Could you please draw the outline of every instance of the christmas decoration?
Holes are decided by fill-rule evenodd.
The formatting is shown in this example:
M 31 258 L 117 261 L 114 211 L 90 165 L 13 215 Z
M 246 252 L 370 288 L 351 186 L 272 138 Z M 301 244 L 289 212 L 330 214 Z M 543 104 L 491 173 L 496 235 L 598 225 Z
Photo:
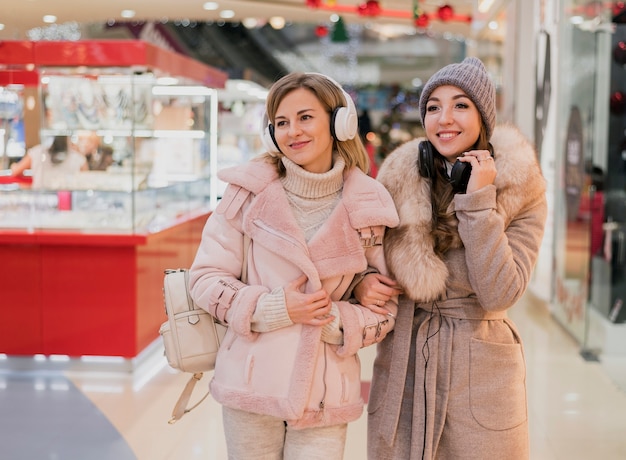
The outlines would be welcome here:
M 446 22 L 450 20 L 454 17 L 454 11 L 452 6 L 446 4 L 440 7 L 439 8 L 437 12 L 437 16 L 441 21 Z
M 327 36 L 329 32 L 328 27 L 327 27 L 323 25 L 317 25 L 315 29 L 315 35 L 320 38 L 326 37 Z
M 626 3 L 622 1 L 618 1 L 613 4 L 612 9 L 612 22 L 617 23 L 626 23 Z
M 616 63 L 621 64 L 619 65 L 625 66 L 626 64 L 626 42 L 622 41 L 619 41 L 615 46 L 613 50 L 613 57 Z
M 428 13 L 422 10 L 419 4 L 419 0 L 412 0 L 412 10 L 395 10 L 383 8 L 380 1 L 374 0 L 368 0 L 355 7 L 354 4 L 347 4 L 333 0 L 305 0 L 305 4 L 309 7 L 333 12 L 337 14 L 357 14 L 368 17 L 387 17 L 412 19 L 416 27 L 421 28 L 427 28 L 432 20 L 438 20 L 444 22 L 454 21 L 466 23 L 471 23 L 472 19 L 472 15 L 467 15 L 457 14 L 451 5 L 445 4 L 432 13 Z
M 369 0 L 364 3 L 358 6 L 358 13 L 363 16 L 368 16 L 375 17 L 381 14 L 381 8 L 378 1 L 374 0 Z
M 427 14 L 420 14 L 416 19 L 415 17 L 414 24 L 415 26 L 421 29 L 424 29 L 428 27 L 430 23 L 430 20 Z
M 617 91 L 610 95 L 610 111 L 616 115 L 620 115 L 624 113 L 626 108 L 626 96 L 622 91 Z
M 338 17 L 340 18 L 335 22 L 334 27 L 331 34 L 331 41 L 335 43 L 343 43 L 349 41 L 349 37 L 342 17 Z

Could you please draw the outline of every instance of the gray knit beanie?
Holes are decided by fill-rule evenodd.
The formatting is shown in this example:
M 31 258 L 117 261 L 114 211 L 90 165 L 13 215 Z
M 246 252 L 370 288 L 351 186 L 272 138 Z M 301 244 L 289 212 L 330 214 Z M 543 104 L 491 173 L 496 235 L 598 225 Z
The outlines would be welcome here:
M 474 103 L 481 115 L 486 128 L 487 138 L 490 139 L 494 129 L 496 120 L 496 96 L 495 87 L 488 74 L 484 65 L 477 57 L 467 57 L 462 62 L 448 65 L 436 72 L 428 81 L 422 91 L 419 102 L 420 117 L 424 126 L 427 102 L 431 94 L 437 87 L 445 85 L 452 85 L 462 89 Z

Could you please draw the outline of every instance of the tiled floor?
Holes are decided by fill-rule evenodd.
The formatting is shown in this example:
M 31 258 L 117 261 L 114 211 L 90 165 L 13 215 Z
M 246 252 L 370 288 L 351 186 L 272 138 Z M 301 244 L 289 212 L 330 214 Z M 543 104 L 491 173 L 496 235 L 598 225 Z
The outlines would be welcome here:
M 226 458 L 219 406 L 210 398 L 176 424 L 168 425 L 170 412 L 188 378 L 169 369 L 157 353 L 133 373 L 89 371 L 0 371 L 0 460 L 205 460 Z M 616 362 L 612 372 L 607 372 L 606 364 L 582 360 L 577 345 L 551 317 L 545 305 L 528 294 L 511 312 L 525 341 L 531 440 L 531 460 L 611 460 L 626 459 L 626 395 L 610 377 L 625 377 L 624 362 Z M 345 460 L 365 460 L 365 415 L 350 426 Z M 363 379 L 369 381 L 374 348 L 362 351 Z M 210 376 L 205 376 L 198 390 L 203 390 Z

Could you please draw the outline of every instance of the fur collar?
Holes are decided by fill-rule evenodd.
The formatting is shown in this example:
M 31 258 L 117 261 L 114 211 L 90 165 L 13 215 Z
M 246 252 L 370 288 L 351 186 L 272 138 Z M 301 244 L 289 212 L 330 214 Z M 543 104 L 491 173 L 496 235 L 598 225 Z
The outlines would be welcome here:
M 397 228 L 388 230 L 385 239 L 385 253 L 390 272 L 404 288 L 408 296 L 414 300 L 429 301 L 439 298 L 445 293 L 448 270 L 444 261 L 433 252 L 433 240 L 430 234 L 431 225 L 430 182 L 419 175 L 418 167 L 418 145 L 424 138 L 410 141 L 399 147 L 386 158 L 379 171 L 378 180 L 389 190 L 396 205 L 401 222 Z M 545 184 L 534 148 L 518 129 L 510 125 L 499 125 L 495 130 L 491 140 L 495 153 L 495 160 L 498 173 L 495 182 L 497 193 L 496 211 L 504 218 L 505 229 L 521 210 L 545 194 Z

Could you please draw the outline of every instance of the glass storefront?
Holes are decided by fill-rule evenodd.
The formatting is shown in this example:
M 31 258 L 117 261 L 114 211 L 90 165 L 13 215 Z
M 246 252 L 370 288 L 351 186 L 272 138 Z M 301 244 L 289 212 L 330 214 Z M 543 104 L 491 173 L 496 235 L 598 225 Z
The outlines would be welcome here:
M 555 181 L 553 243 L 554 247 L 552 309 L 553 315 L 581 345 L 581 352 L 584 358 L 605 360 L 616 356 L 626 358 L 626 307 L 620 308 L 626 299 L 626 147 L 624 132 L 626 125 L 626 71 L 624 65 L 625 54 L 626 25 L 613 23 L 611 6 L 590 8 L 589 2 L 565 0 L 560 4 L 561 17 L 556 31 L 558 47 L 554 46 L 552 90 L 556 92 L 553 125 L 556 135 L 550 144 L 543 143 L 543 149 L 554 147 Z

